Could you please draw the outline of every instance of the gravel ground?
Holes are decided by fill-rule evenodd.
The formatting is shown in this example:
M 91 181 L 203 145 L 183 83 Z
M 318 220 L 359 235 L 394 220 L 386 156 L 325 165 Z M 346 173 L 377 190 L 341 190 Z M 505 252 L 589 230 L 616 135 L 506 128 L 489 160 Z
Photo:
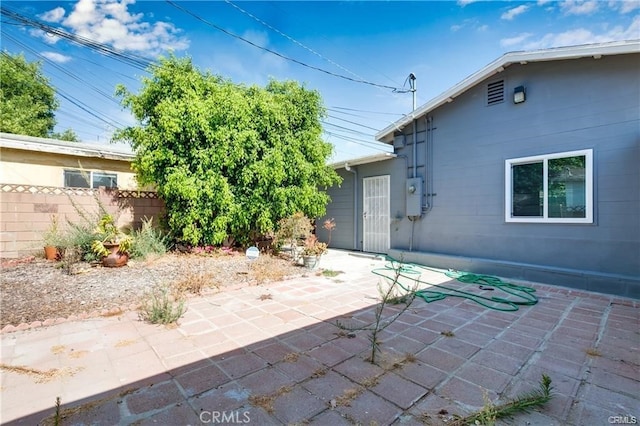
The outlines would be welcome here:
M 203 256 L 190 254 L 168 254 L 151 260 L 143 261 L 130 261 L 127 266 L 120 268 L 105 268 L 85 263 L 74 264 L 71 273 L 59 262 L 51 262 L 41 259 L 9 266 L 3 266 L 0 284 L 0 329 L 9 324 L 16 326 L 22 323 L 67 317 L 85 312 L 109 310 L 120 308 L 125 309 L 142 301 L 144 294 L 156 286 L 165 284 L 184 288 L 192 288 L 200 283 L 205 287 L 202 292 L 224 290 L 224 286 L 254 285 L 302 274 L 306 271 L 284 259 L 265 255 L 250 263 L 243 254 L 229 255 Z

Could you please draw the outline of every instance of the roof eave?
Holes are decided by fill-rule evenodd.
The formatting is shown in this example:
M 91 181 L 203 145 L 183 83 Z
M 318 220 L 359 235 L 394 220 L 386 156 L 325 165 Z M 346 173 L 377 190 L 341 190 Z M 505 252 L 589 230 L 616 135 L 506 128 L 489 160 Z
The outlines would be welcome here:
M 375 134 L 375 140 L 391 143 L 393 139 L 393 134 L 396 130 L 400 131 L 414 120 L 451 101 L 481 81 L 501 72 L 507 67 L 515 63 L 539 62 L 556 60 L 575 59 L 586 57 L 593 57 L 598 58 L 611 55 L 635 53 L 640 53 L 640 40 L 625 41 L 564 47 L 531 51 L 517 51 L 507 53 L 434 98 L 414 111 Z
M 127 152 L 106 148 L 101 149 L 99 145 L 60 141 L 51 139 L 41 138 L 19 135 L 0 133 L 0 147 L 10 149 L 22 150 L 84 157 L 101 158 L 112 160 L 131 162 L 135 157 L 134 153 Z
M 387 160 L 398 157 L 395 153 L 388 152 L 379 153 L 367 156 L 356 158 L 349 160 L 344 160 L 336 162 L 329 164 L 329 167 L 336 169 L 344 168 L 348 165 L 349 166 L 355 166 L 373 163 Z

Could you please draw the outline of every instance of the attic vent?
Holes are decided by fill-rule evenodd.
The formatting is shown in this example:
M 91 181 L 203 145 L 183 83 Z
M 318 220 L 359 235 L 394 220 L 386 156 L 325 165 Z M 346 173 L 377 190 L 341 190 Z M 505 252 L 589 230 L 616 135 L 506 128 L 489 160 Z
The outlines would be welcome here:
M 504 87 L 504 80 L 501 80 L 492 82 L 487 85 L 487 105 L 492 105 L 504 102 L 505 98 Z

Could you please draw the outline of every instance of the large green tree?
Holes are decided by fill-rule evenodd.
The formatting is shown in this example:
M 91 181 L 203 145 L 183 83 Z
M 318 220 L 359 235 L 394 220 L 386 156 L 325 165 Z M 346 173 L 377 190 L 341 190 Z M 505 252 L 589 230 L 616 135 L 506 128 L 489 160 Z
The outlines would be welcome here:
M 2 51 L 0 55 L 0 131 L 17 134 L 21 134 L 40 137 L 46 137 L 53 131 L 55 124 L 54 112 L 59 104 L 55 98 L 55 91 L 41 71 L 41 64 L 37 62 L 27 62 L 22 54 L 14 55 Z
M 272 81 L 265 87 L 239 85 L 196 68 L 190 59 L 171 56 L 150 69 L 151 77 L 143 79 L 139 93 L 135 94 L 120 85 L 117 90 L 125 106 L 131 109 L 139 124 L 117 132 L 114 139 L 130 141 L 136 153 L 134 168 L 141 184 L 154 184 L 166 204 L 168 225 L 178 238 L 193 244 L 218 244 L 230 237 L 242 243 L 272 230 L 280 219 L 300 211 L 311 217 L 324 215 L 329 198 L 322 189 L 340 182 L 340 177 L 326 163 L 332 151 L 331 145 L 321 139 L 321 120 L 324 110 L 319 93 L 291 81 L 282 82 Z

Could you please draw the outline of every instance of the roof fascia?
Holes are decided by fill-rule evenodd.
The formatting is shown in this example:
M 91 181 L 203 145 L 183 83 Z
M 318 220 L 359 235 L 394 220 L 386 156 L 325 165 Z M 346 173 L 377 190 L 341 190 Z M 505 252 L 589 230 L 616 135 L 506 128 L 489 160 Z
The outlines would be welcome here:
M 41 152 L 86 157 L 101 158 L 113 160 L 127 161 L 131 161 L 136 157 L 133 153 L 114 149 L 101 145 L 97 145 L 82 143 L 60 141 L 52 139 L 32 137 L 29 136 L 0 133 L 0 147 L 19 150 Z
M 555 48 L 531 51 L 519 51 L 507 53 L 434 98 L 411 113 L 398 120 L 377 133 L 374 139 L 388 143 L 392 142 L 393 132 L 401 130 L 412 121 L 449 102 L 480 82 L 503 71 L 507 67 L 515 63 L 537 62 L 572 59 L 591 57 L 598 59 L 602 56 L 635 53 L 640 53 L 640 40 L 627 41 Z
M 348 165 L 349 166 L 355 166 L 373 163 L 387 160 L 398 157 L 395 153 L 388 152 L 384 152 L 376 154 L 363 157 L 356 158 L 349 160 L 345 160 L 329 164 L 329 167 L 336 169 L 344 168 Z

